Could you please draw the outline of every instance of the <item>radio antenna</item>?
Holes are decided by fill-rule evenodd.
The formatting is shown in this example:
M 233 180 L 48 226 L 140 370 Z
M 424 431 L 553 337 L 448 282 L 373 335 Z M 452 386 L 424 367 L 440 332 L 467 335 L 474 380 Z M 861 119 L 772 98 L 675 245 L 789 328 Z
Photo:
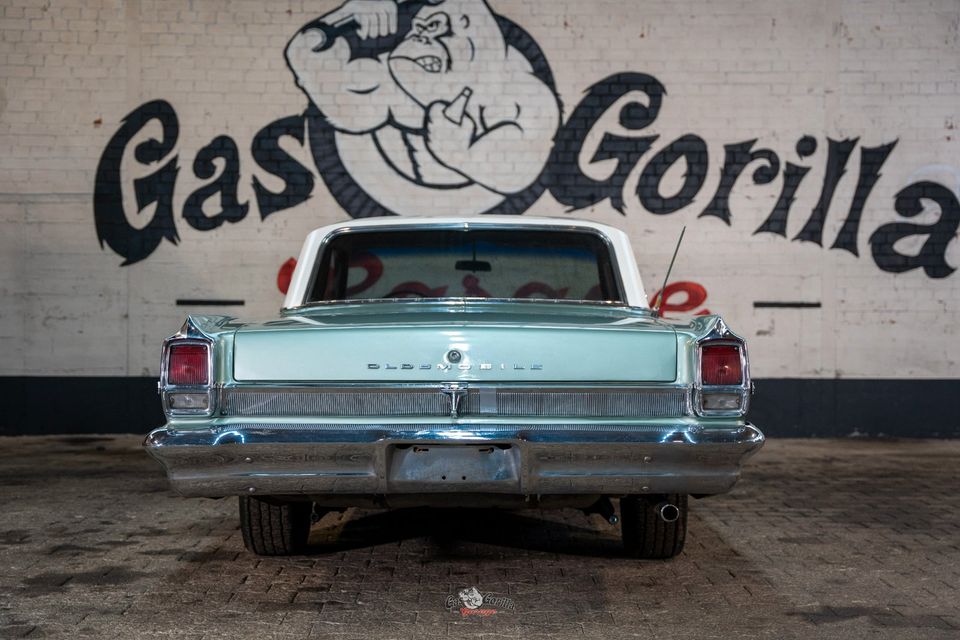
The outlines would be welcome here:
M 686 230 L 686 226 L 684 226 L 681 231 L 667 271 L 664 280 L 663 285 L 660 290 L 654 306 L 655 315 L 659 317 L 664 295 L 665 289 L 671 273 L 681 244 Z

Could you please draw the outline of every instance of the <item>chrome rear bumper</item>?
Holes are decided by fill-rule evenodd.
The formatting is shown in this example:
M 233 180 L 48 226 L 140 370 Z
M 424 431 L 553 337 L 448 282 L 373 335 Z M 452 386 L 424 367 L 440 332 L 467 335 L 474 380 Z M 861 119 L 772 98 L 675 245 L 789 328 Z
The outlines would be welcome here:
M 751 424 L 741 424 L 724 429 L 709 429 L 687 422 L 661 426 L 617 424 L 332 424 L 268 422 L 219 425 L 193 429 L 163 427 L 149 433 L 143 445 L 165 468 L 173 489 L 186 496 L 267 495 L 383 495 L 443 493 L 546 495 L 673 493 L 714 494 L 729 491 L 738 479 L 742 462 L 762 446 L 765 436 Z

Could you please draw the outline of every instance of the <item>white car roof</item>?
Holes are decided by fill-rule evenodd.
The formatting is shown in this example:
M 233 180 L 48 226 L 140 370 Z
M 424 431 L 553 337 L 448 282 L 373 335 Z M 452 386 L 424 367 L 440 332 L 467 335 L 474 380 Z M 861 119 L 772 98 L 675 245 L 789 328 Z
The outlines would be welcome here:
M 481 216 L 457 216 L 437 217 L 415 216 L 391 216 L 349 220 L 318 228 L 308 234 L 300 254 L 284 303 L 284 308 L 293 308 L 301 305 L 306 297 L 314 263 L 325 238 L 332 233 L 352 229 L 365 229 L 381 227 L 393 228 L 412 226 L 461 226 L 465 227 L 496 226 L 579 228 L 595 230 L 608 238 L 613 248 L 621 279 L 627 304 L 631 306 L 649 307 L 628 236 L 623 231 L 611 226 L 591 221 L 569 218 L 534 216 L 486 215 Z

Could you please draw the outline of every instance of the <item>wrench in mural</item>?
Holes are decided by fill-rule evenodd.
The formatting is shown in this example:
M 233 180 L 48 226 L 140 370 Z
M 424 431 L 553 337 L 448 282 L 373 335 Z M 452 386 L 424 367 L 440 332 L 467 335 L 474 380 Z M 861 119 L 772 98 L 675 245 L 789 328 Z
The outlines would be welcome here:
M 396 31 L 398 16 L 395 6 L 388 3 L 373 2 L 369 4 L 364 12 L 356 14 L 340 9 L 317 19 L 303 27 L 302 32 L 311 31 L 315 40 L 312 51 L 318 53 L 325 51 L 333 45 L 337 38 L 358 32 L 361 38 L 375 37 L 382 33 L 388 35 Z M 398 4 L 405 4 L 411 0 L 398 0 Z M 439 2 L 429 2 L 429 4 L 436 4 Z M 357 18 L 363 18 L 363 23 Z

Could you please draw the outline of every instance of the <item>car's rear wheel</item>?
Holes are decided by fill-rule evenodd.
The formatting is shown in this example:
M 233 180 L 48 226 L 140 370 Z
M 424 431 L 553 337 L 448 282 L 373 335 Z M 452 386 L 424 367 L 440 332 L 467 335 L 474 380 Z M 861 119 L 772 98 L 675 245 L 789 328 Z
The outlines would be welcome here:
M 620 503 L 622 536 L 626 552 L 633 557 L 651 559 L 662 559 L 674 557 L 682 551 L 685 540 L 687 525 L 687 496 L 683 494 L 664 494 L 666 495 L 632 496 L 621 498 Z
M 292 555 L 301 553 L 306 549 L 312 520 L 313 504 L 308 501 L 286 501 L 269 497 L 240 496 L 239 501 L 240 527 L 246 548 L 259 555 L 272 556 Z

